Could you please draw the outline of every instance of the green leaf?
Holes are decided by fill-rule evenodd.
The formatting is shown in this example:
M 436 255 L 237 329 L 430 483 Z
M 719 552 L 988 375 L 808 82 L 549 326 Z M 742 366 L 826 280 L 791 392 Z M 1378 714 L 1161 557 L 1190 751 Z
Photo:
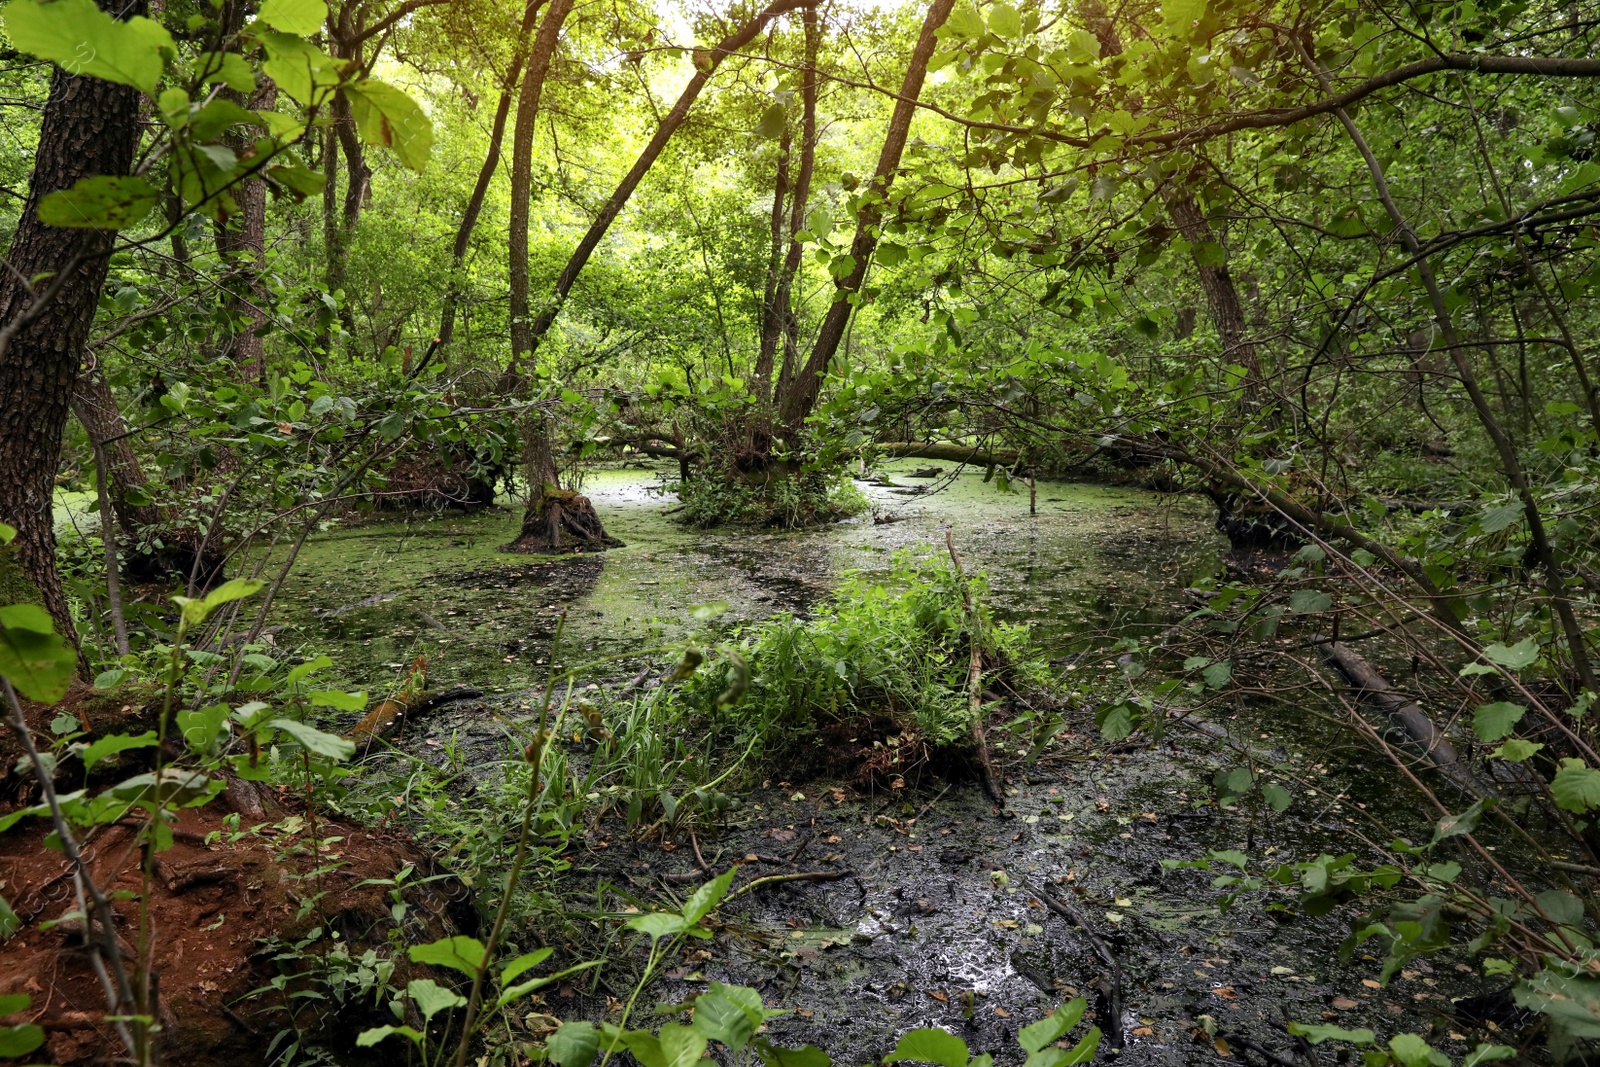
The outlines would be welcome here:
M 998 36 L 1006 38 L 1016 38 L 1021 36 L 1023 32 L 1022 21 L 1017 9 L 1010 4 L 1001 0 L 990 7 L 987 27 Z
M 832 1061 L 828 1053 L 810 1044 L 797 1048 L 788 1048 L 776 1046 L 764 1040 L 757 1040 L 756 1047 L 766 1067 L 831 1067 Z
M 1484 533 L 1495 533 L 1506 529 L 1514 524 L 1520 524 L 1525 515 L 1524 508 L 1519 504 L 1508 504 L 1486 510 L 1478 519 L 1479 530 Z
M 631 917 L 626 923 L 626 927 L 646 934 L 654 940 L 659 940 L 661 937 L 681 933 L 687 928 L 683 916 L 669 913 L 648 913 Z
M 1463 1067 L 1477 1067 L 1478 1064 L 1515 1057 L 1517 1053 L 1515 1049 L 1509 1046 L 1480 1043 L 1473 1052 L 1468 1055 L 1463 1063 Z
M 1521 762 L 1531 757 L 1546 746 L 1542 743 L 1535 743 L 1519 738 L 1509 738 L 1490 754 L 1491 758 L 1501 759 L 1511 762 Z
M 711 1039 L 719 1042 L 734 1052 L 742 1050 L 754 1036 L 756 1030 L 769 1015 L 755 990 L 738 986 L 729 986 L 719 982 L 712 982 L 704 993 L 696 998 L 692 1025 Z
M 1086 1009 L 1086 999 L 1076 998 L 1064 1004 L 1049 1016 L 1020 1030 L 1016 1038 L 1023 1048 L 1030 1053 L 1036 1052 L 1058 1040 L 1080 1021 Z
M 158 743 L 156 732 L 152 730 L 140 735 L 112 735 L 96 740 L 85 748 L 81 756 L 86 772 L 101 760 L 118 753 L 129 750 L 154 746 Z
M 1290 596 L 1290 611 L 1297 613 L 1306 614 L 1327 611 L 1332 605 L 1332 599 L 1328 594 L 1313 590 L 1297 590 Z
M 18 532 L 16 528 L 6 523 L 0 522 L 0 545 L 8 545 L 15 538 Z
M 430 979 L 412 979 L 406 986 L 407 995 L 415 1002 L 422 1013 L 425 1021 L 431 1020 L 434 1015 L 441 1011 L 466 1006 L 467 1000 L 454 991 L 442 986 Z
M 48 615 L 34 605 L 11 605 L 0 608 L 0 674 L 22 694 L 32 700 L 49 705 L 57 704 L 66 694 L 77 668 L 77 654 L 69 644 L 53 631 Z
M 369 698 L 367 692 L 351 693 L 334 690 L 315 690 L 310 695 L 312 705 L 316 707 L 331 707 L 337 710 L 348 712 L 356 712 L 365 710 Z
M 328 15 L 327 5 L 321 0 L 263 0 L 257 16 L 257 21 L 283 33 L 304 36 L 314 35 L 322 26 Z
M 685 905 L 682 914 L 686 926 L 695 926 L 718 905 L 725 896 L 737 872 L 738 867 L 733 867 L 712 881 L 698 887 Z
M 299 200 L 322 193 L 326 180 L 325 175 L 298 165 L 272 165 L 263 170 L 263 176 L 268 180 L 282 187 Z
M 119 230 L 138 224 L 159 202 L 159 193 L 141 178 L 98 176 L 79 180 L 70 189 L 49 193 L 41 199 L 38 209 L 38 218 L 48 225 L 65 228 L 87 228 L 107 230 Z
M 1288 1028 L 1291 1033 L 1305 1038 L 1312 1045 L 1318 1045 L 1327 1040 L 1336 1040 L 1349 1042 L 1355 1044 L 1372 1044 L 1376 1041 L 1375 1034 L 1369 1029 L 1348 1029 L 1332 1025 L 1310 1024 L 1290 1022 Z
M 692 1027 L 677 1023 L 667 1023 L 662 1027 L 657 1039 L 661 1055 L 661 1067 L 695 1067 L 706 1051 L 707 1039 L 705 1035 Z
M 136 17 L 120 22 L 99 8 L 93 0 L 54 0 L 44 3 L 33 0 L 12 0 L 0 13 L 0 23 L 14 48 L 55 63 L 70 74 L 89 76 L 134 87 L 152 96 L 164 69 L 164 55 L 176 54 L 173 39 L 166 29 L 148 18 Z
M 279 718 L 270 721 L 268 725 L 282 730 L 289 734 L 309 752 L 339 762 L 347 761 L 355 752 L 355 743 L 335 735 L 326 733 L 308 725 L 292 720 Z
M 755 134 L 759 137 L 769 140 L 776 140 L 781 138 L 787 126 L 787 110 L 782 103 L 774 103 L 765 109 L 759 120 L 755 129 Z
M 1536 638 L 1528 637 L 1511 646 L 1497 643 L 1484 647 L 1484 656 L 1492 662 L 1512 670 L 1520 670 L 1534 663 L 1539 656 L 1539 648 Z
M 945 23 L 945 28 L 961 37 L 974 38 L 984 36 L 987 26 L 971 0 L 961 0 L 953 8 Z
M 313 659 L 296 666 L 289 671 L 286 677 L 286 684 L 293 686 L 302 681 L 308 676 L 316 671 L 333 665 L 332 659 L 325 655 L 319 655 Z
M 565 1022 L 546 1041 L 546 1059 L 560 1067 L 588 1067 L 598 1052 L 600 1041 L 600 1032 L 591 1022 Z
M 969 1057 L 967 1045 L 962 1039 L 941 1028 L 917 1028 L 901 1036 L 894 1051 L 883 1059 L 886 1064 L 907 1060 L 938 1064 L 942 1067 L 966 1067 Z
M 1389 1048 L 1395 1059 L 1404 1067 L 1427 1067 L 1435 1061 L 1435 1052 L 1423 1038 L 1415 1034 L 1406 1033 L 1397 1035 L 1389 1041 Z M 1445 1060 L 1446 1067 L 1450 1061 Z
M 190 128 L 192 136 L 199 141 L 207 141 L 217 137 L 230 128 L 242 125 L 260 126 L 262 122 L 257 114 L 226 98 L 220 98 L 210 102 L 191 117 Z
M 0 1027 L 0 1058 L 17 1058 L 28 1055 L 44 1044 L 45 1033 L 42 1027 L 33 1023 Z
M 1486 808 L 1492 805 L 1481 798 L 1460 814 L 1447 815 L 1439 820 L 1435 830 L 1434 843 L 1472 832 L 1476 829 Z
M 434 135 L 431 121 L 419 105 L 406 93 L 381 81 L 367 79 L 345 89 L 359 132 L 370 143 L 390 147 L 405 166 L 420 171 L 425 165 L 434 141 Z
M 1202 672 L 1202 676 L 1207 686 L 1213 689 L 1222 689 L 1232 680 L 1231 665 L 1229 661 L 1220 661 L 1208 665 Z
M 558 972 L 513 985 L 503 990 L 496 1001 L 496 1007 L 500 1008 L 537 990 L 552 984 L 569 975 L 600 966 L 603 960 L 593 960 L 573 966 Z
M 1065 1049 L 1055 1046 L 1048 1047 L 1030 1054 L 1025 1062 L 1024 1067 L 1068 1067 L 1089 1062 L 1094 1056 L 1102 1036 L 1101 1030 L 1097 1027 L 1091 1027 L 1085 1036 L 1071 1049 Z
M 1558 806 L 1568 811 L 1581 814 L 1600 805 L 1600 773 L 1578 758 L 1566 758 L 1561 760 L 1559 769 L 1550 784 L 1551 794 Z
M 1523 706 L 1508 702 L 1496 702 L 1479 706 L 1475 711 L 1473 729 L 1478 738 L 1486 743 L 1497 741 L 1509 735 L 1527 711 Z
M 1168 29 L 1186 36 L 1190 30 L 1194 22 L 1204 17 L 1207 7 L 1207 0 L 1162 0 L 1161 9 L 1164 21 Z
M 230 710 L 226 704 L 215 704 L 193 711 L 179 711 L 176 716 L 176 723 L 186 743 L 192 748 L 207 754 L 214 753 L 217 741 L 223 734 L 223 728 L 230 716 Z
M 1289 791 L 1282 786 L 1275 783 L 1267 783 L 1262 786 L 1262 796 L 1268 804 L 1274 811 L 1283 812 L 1292 804 L 1292 796 Z
M 388 1025 L 365 1030 L 357 1037 L 356 1042 L 357 1047 L 371 1047 L 394 1035 L 404 1036 L 420 1047 L 422 1043 L 422 1034 L 409 1026 L 399 1026 Z
M 31 1003 L 31 996 L 27 994 L 5 994 L 0 996 L 0 1017 L 10 1016 L 28 1008 Z
M 262 70 L 284 92 L 298 103 L 307 106 L 326 104 L 333 90 L 340 83 L 343 64 L 296 36 L 264 31 L 257 35 L 267 52 L 267 58 L 262 65 Z
M 453 968 L 469 976 L 475 976 L 484 959 L 487 950 L 483 944 L 475 938 L 459 935 L 425 944 L 411 946 L 407 953 L 412 962 Z M 547 956 L 551 950 L 544 950 Z
M 1582 902 L 1573 894 L 1563 890 L 1552 889 L 1539 893 L 1535 898 L 1540 908 L 1552 921 L 1561 925 L 1576 926 L 1582 921 L 1584 910 Z
M 512 982 L 520 975 L 544 962 L 554 951 L 553 947 L 548 946 L 519 956 L 506 963 L 502 969 L 499 980 L 502 985 Z
M 250 94 L 256 87 L 254 72 L 243 56 L 235 53 L 201 52 L 194 60 L 191 66 L 192 75 L 206 85 L 221 83 L 241 94 Z

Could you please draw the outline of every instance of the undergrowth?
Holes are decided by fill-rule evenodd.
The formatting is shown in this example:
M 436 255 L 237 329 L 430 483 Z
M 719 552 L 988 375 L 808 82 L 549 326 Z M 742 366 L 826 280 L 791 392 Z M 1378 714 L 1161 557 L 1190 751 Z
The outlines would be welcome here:
M 774 476 L 761 485 L 741 481 L 736 474 L 704 469 L 697 477 L 670 485 L 683 504 L 682 519 L 692 525 L 707 528 L 722 525 L 776 526 L 793 529 L 825 524 L 860 513 L 867 508 L 867 501 L 842 470 L 798 472 L 787 476 Z

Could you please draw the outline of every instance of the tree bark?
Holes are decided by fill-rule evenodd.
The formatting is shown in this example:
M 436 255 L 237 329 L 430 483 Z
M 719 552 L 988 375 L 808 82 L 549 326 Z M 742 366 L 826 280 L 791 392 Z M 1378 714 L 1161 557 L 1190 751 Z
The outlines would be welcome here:
M 1216 244 L 1214 232 L 1190 193 L 1178 190 L 1167 198 L 1168 212 L 1182 236 L 1190 243 L 1192 255 L 1212 319 L 1222 345 L 1222 356 L 1226 362 L 1244 367 L 1246 372 L 1243 388 L 1248 399 L 1259 402 L 1262 376 L 1255 345 L 1248 337 L 1244 312 L 1237 288 L 1225 263 L 1206 262 L 1204 246 Z
M 139 131 L 139 95 L 131 88 L 57 69 L 53 74 L 26 201 L 0 279 L 0 333 L 10 337 L 0 343 L 0 519 L 19 529 L 12 559 L 0 555 L 0 600 L 27 599 L 42 603 L 64 636 L 76 640 L 56 566 L 52 505 L 53 487 L 78 367 L 108 270 L 112 232 L 48 227 L 37 219 L 40 198 L 90 176 L 129 174 Z M 107 10 L 124 17 L 144 13 L 144 2 L 105 5 Z M 54 282 L 62 282 L 49 303 L 39 302 Z
M 799 270 L 803 254 L 803 245 L 796 236 L 804 230 L 817 141 L 816 107 L 817 95 L 817 55 L 820 37 L 816 4 L 812 2 L 802 12 L 805 39 L 804 48 L 805 54 L 802 87 L 802 122 L 800 158 L 791 201 L 788 249 L 780 276 L 776 302 L 783 317 L 782 330 L 783 355 L 774 390 L 773 406 L 779 405 L 799 359 L 799 318 L 793 295 L 793 284 Z
M 469 245 L 501 155 L 505 129 L 525 61 L 529 38 L 544 0 L 529 0 L 519 29 L 518 44 L 505 77 L 491 128 L 490 143 L 476 183 L 465 208 L 453 244 L 451 277 L 444 297 L 437 343 L 441 348 L 452 342 L 455 321 L 464 287 L 462 274 Z
M 773 203 L 770 215 L 768 261 L 761 310 L 761 326 L 758 355 L 752 376 L 752 389 L 759 404 L 764 407 L 771 403 L 771 377 L 782 330 L 782 312 L 777 302 L 783 259 L 783 231 L 788 180 L 788 166 L 791 147 L 791 137 L 786 129 L 780 143 L 774 179 Z
M 509 221 L 509 265 L 511 368 L 515 368 L 522 353 L 531 351 L 535 343 L 530 334 L 528 239 L 530 214 L 533 144 L 543 85 L 554 57 L 563 24 L 572 7 L 571 0 L 552 0 L 534 42 L 528 70 L 521 89 L 514 128 Z
M 901 160 L 930 59 L 936 45 L 935 33 L 944 23 L 953 8 L 953 0 L 936 0 L 930 5 L 904 77 L 888 127 L 873 180 L 862 196 L 857 211 L 857 228 L 850 253 L 855 263 L 846 277 L 837 281 L 833 301 L 823 320 L 807 362 L 787 388 L 780 410 L 780 432 L 793 443 L 798 437 L 801 426 L 817 401 L 823 378 L 844 335 L 876 247 L 888 191 Z
M 159 507 L 152 505 L 137 505 L 129 502 L 130 496 L 141 495 L 148 482 L 114 395 L 101 372 L 96 369 L 80 375 L 72 395 L 72 408 L 94 447 L 103 451 L 107 486 L 115 516 L 126 535 L 128 546 L 138 546 L 144 527 L 161 525 L 163 517 Z
M 267 190 L 265 180 L 254 174 L 238 184 L 231 192 L 239 209 L 238 217 L 218 229 L 217 250 L 228 269 L 224 282 L 229 295 L 224 299 L 231 323 L 237 324 L 224 340 L 221 354 L 233 363 L 240 381 L 254 381 L 265 387 L 266 372 L 264 340 L 260 332 L 267 319 L 263 309 L 267 297 L 260 280 L 265 267 Z M 276 105 L 277 87 L 264 76 L 259 89 L 243 105 L 253 110 L 271 110 Z M 226 140 L 229 146 L 242 155 L 252 150 L 253 140 L 237 135 Z

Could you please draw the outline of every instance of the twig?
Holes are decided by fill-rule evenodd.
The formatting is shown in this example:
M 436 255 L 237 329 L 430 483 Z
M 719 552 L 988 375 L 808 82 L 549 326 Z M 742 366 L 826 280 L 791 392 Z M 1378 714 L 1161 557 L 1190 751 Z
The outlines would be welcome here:
M 1036 885 L 1025 883 L 1027 888 L 1035 894 L 1049 909 L 1081 929 L 1108 969 L 1108 985 L 1102 987 L 1105 997 L 1104 1030 L 1110 1034 L 1112 1047 L 1117 1050 L 1123 1048 L 1122 1011 L 1122 975 L 1120 963 L 1109 945 L 1077 910 L 1054 895 Z
M 755 879 L 731 894 L 725 899 L 730 902 L 756 889 L 775 884 L 804 881 L 809 882 L 830 882 L 853 876 L 854 872 L 850 870 L 826 871 L 804 872 L 770 875 Z
M 968 619 L 970 653 L 968 687 L 970 730 L 977 752 L 977 761 L 981 782 L 986 792 L 999 808 L 1003 817 L 1006 813 L 1006 800 L 998 784 L 998 777 L 987 744 L 983 726 L 982 677 L 982 650 L 979 631 L 979 618 L 967 583 L 963 565 L 953 542 L 953 528 L 946 528 L 945 535 L 948 552 L 957 574 Z

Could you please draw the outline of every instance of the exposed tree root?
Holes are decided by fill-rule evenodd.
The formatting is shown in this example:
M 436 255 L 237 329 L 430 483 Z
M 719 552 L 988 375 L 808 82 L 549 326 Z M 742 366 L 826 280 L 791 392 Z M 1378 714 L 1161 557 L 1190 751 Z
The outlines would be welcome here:
M 522 529 L 518 537 L 505 547 L 504 551 L 531 554 L 581 553 L 624 547 L 624 543 L 608 534 L 589 499 L 571 490 L 563 490 L 547 483 L 543 489 L 542 506 L 536 509 L 530 508 L 524 517 Z

